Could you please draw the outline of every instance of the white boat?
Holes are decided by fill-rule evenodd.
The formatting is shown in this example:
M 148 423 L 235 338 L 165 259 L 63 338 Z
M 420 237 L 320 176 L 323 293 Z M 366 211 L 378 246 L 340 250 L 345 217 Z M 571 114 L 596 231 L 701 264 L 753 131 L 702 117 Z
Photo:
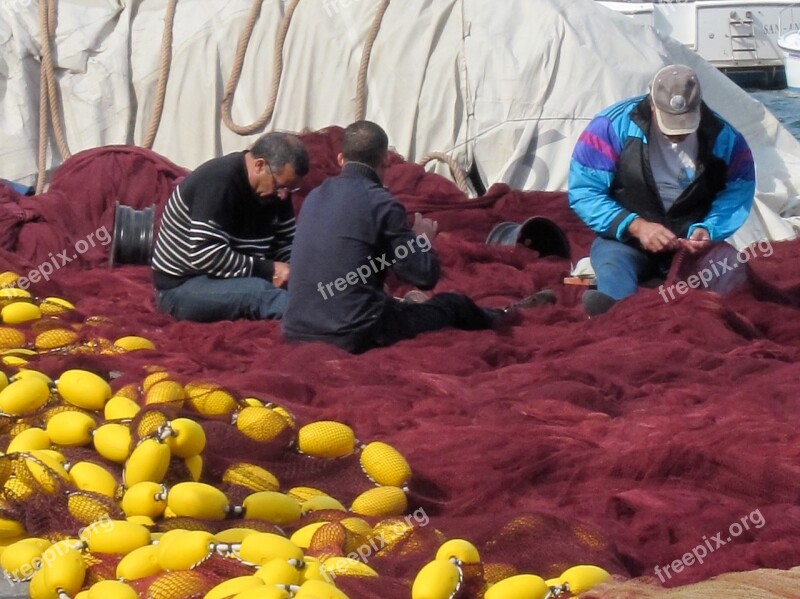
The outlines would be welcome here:
M 795 0 L 665 0 L 650 2 L 632 2 L 625 0 L 604 0 L 599 3 L 617 12 L 627 15 L 640 23 L 654 27 L 660 35 L 670 36 L 696 52 L 706 60 L 735 79 L 747 78 L 765 85 L 774 85 L 782 81 L 785 59 L 777 40 L 784 34 L 800 30 L 800 8 Z
M 791 7 L 787 7 L 781 14 L 781 27 L 782 33 L 776 42 L 784 54 L 785 62 L 785 69 L 787 85 L 790 89 L 800 91 L 800 31 L 796 28 L 788 28 L 783 32 L 783 20 L 787 13 L 790 20 L 795 9 L 800 10 L 800 3 Z

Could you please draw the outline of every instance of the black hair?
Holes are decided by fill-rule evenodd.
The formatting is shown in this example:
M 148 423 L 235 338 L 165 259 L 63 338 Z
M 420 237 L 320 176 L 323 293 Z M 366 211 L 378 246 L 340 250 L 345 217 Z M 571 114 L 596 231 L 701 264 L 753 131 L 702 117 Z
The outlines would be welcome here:
M 297 136 L 281 132 L 270 132 L 257 139 L 250 149 L 251 154 L 256 158 L 264 159 L 275 172 L 282 170 L 286 164 L 291 164 L 297 176 L 301 177 L 309 173 L 309 155 L 302 141 Z
M 378 125 L 369 121 L 362 120 L 349 125 L 345 130 L 342 145 L 342 151 L 346 161 L 363 163 L 375 169 L 381 166 L 388 148 L 388 137 L 385 131 Z

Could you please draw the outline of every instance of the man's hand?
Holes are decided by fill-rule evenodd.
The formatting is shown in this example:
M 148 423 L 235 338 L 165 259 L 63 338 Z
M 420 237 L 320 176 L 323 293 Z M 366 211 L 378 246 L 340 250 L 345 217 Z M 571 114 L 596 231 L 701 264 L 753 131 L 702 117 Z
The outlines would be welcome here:
M 288 282 L 290 274 L 290 269 L 289 264 L 277 261 L 273 263 L 274 273 L 272 283 L 275 287 L 280 288 L 285 287 Z
M 677 236 L 664 226 L 660 224 L 647 221 L 642 218 L 637 218 L 632 221 L 628 228 L 629 233 L 634 237 L 638 239 L 645 250 L 652 252 L 663 252 L 676 250 L 679 246 L 679 242 Z
M 707 230 L 701 227 L 697 227 L 687 239 L 681 239 L 680 241 L 681 247 L 687 250 L 691 254 L 696 254 L 708 248 L 711 244 L 710 234 Z
M 415 220 L 412 229 L 417 237 L 422 236 L 426 236 L 431 243 L 434 240 L 438 231 L 438 223 L 431 219 L 423 217 L 421 213 L 417 212 L 415 215 Z

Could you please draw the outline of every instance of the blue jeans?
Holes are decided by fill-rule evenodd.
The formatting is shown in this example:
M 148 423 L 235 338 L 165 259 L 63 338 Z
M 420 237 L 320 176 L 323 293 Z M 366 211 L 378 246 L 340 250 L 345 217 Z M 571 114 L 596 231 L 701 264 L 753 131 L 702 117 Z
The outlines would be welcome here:
M 218 279 L 205 276 L 198 276 L 192 278 L 175 288 L 156 291 L 156 305 L 159 311 L 169 314 L 178 319 L 199 322 L 210 322 L 241 319 L 278 319 L 283 315 L 287 301 L 287 292 L 260 278 L 244 278 Z
M 645 252 L 618 241 L 598 237 L 593 243 L 590 252 L 591 263 L 596 275 L 598 290 L 616 300 L 621 300 L 636 293 L 639 282 L 658 276 L 665 276 L 669 268 L 671 255 L 658 255 Z

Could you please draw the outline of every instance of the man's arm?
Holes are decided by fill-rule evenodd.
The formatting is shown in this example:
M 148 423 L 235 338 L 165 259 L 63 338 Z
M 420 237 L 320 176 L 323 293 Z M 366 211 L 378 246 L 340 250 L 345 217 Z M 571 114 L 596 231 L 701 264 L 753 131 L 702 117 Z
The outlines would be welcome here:
M 392 265 L 394 271 L 400 279 L 425 290 L 432 289 L 438 281 L 440 270 L 439 263 L 435 253 L 432 248 L 432 239 L 427 235 L 417 236 L 407 223 L 407 214 L 403 206 L 391 197 L 386 191 L 389 201 L 382 204 L 382 212 L 379 216 L 382 235 L 386 241 L 390 251 L 386 258 Z
M 736 132 L 727 161 L 726 186 L 715 198 L 708 214 L 702 222 L 694 224 L 689 229 L 688 234 L 690 238 L 699 227 L 708 231 L 710 239 L 714 241 L 721 241 L 734 234 L 744 223 L 748 216 L 754 200 L 756 186 L 754 161 L 749 147 L 741 133 Z
M 291 249 L 296 230 L 296 225 L 294 212 L 291 201 L 292 200 L 280 201 L 279 207 L 278 218 L 274 231 L 273 253 L 275 261 L 290 263 Z
M 638 215 L 623 208 L 611 197 L 609 192 L 615 176 L 622 145 L 609 119 L 603 115 L 594 118 L 580 137 L 573 153 L 569 171 L 568 194 L 570 206 L 581 219 L 597 234 L 610 239 L 625 240 L 628 235 L 628 227 Z

